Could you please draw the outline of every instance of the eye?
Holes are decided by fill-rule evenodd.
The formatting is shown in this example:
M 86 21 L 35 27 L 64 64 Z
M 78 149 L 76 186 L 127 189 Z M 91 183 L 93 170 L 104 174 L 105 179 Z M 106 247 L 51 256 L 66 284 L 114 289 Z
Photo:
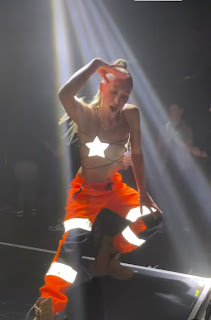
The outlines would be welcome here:
M 117 95 L 117 90 L 113 89 L 115 90 L 111 90 L 111 94 L 115 95 L 116 93 Z
M 129 97 L 130 96 L 125 96 L 127 95 L 123 96 L 122 95 L 122 100 L 125 101 L 127 101 Z

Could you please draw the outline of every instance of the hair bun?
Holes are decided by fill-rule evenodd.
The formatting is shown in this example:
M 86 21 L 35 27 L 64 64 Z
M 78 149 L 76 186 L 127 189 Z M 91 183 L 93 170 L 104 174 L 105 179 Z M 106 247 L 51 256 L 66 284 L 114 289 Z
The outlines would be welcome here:
M 113 64 L 118 65 L 122 68 L 126 70 L 127 68 L 127 62 L 123 59 L 118 59 L 113 62 L 115 63 Z

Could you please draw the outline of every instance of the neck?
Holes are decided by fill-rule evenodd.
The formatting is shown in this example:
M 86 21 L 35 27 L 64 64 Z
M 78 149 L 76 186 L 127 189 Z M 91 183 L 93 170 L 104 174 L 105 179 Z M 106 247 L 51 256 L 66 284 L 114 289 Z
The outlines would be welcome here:
M 119 120 L 120 116 L 120 112 L 117 112 L 119 113 L 113 115 L 112 113 L 104 109 L 103 107 L 99 106 L 98 111 L 98 117 L 102 128 L 106 130 L 107 130 L 114 126 L 115 123 Z

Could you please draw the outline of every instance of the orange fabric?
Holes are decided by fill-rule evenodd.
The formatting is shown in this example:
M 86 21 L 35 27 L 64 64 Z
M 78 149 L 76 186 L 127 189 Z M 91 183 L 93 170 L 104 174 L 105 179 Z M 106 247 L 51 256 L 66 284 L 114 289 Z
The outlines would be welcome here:
M 66 293 L 68 289 L 71 284 L 60 278 L 52 275 L 46 275 L 45 278 L 45 284 L 44 286 L 40 288 L 41 297 L 51 297 L 52 299 L 54 316 L 58 312 L 62 312 L 65 308 L 67 304 L 68 300 Z
M 137 248 L 137 246 L 130 243 L 125 239 L 121 233 L 119 234 L 113 238 L 113 242 L 114 246 L 118 252 L 123 253 L 132 251 Z
M 125 239 L 121 233 L 120 233 L 113 238 L 113 243 L 116 249 L 121 253 L 129 252 L 132 251 L 137 248 L 137 246 L 130 243 Z M 143 231 L 147 229 L 147 228 L 142 219 L 140 218 L 138 218 L 135 223 L 130 224 L 130 228 L 135 235 L 136 233 L 136 235 Z
M 67 200 L 65 221 L 74 218 L 84 218 L 89 219 L 93 224 L 99 212 L 104 208 L 107 208 L 124 218 L 125 218 L 131 209 L 139 206 L 139 193 L 122 182 L 122 176 L 117 172 L 112 179 L 103 183 L 88 183 L 77 174 L 74 180 L 71 182 Z M 48 275 L 49 276 L 45 276 L 45 285 L 40 289 L 42 298 L 51 296 L 53 301 L 54 313 L 60 312 L 65 309 L 67 302 L 66 291 L 71 284 L 57 277 Z M 122 253 L 131 251 L 137 248 L 137 246 L 131 244 L 120 234 L 115 237 L 113 243 L 117 250 Z M 141 219 L 136 220 L 138 221 L 130 224 L 131 229 L 136 234 L 146 229 L 146 227 Z M 64 243 L 67 236 L 67 232 L 63 237 L 59 244 L 58 250 L 53 260 L 53 262 L 57 261 L 58 259 L 62 244 Z
M 52 262 L 56 262 L 58 259 L 61 249 L 62 245 L 65 241 L 67 237 L 68 233 L 65 233 L 63 236 L 62 240 L 59 241 L 59 245 L 57 251 L 57 252 Z
M 137 234 L 146 230 L 147 228 L 142 219 L 140 218 L 138 218 L 135 223 L 131 224 L 130 227 L 130 228 L 133 232 L 133 233 Z
M 40 288 L 41 297 L 52 297 L 54 314 L 63 311 L 66 305 L 68 300 L 66 294 L 67 290 L 71 284 L 60 278 L 52 275 L 46 275 L 45 278 L 45 284 L 44 286 Z M 58 259 L 61 249 L 62 245 L 65 241 L 68 234 L 69 233 L 65 233 L 63 236 L 62 240 L 59 241 L 59 245 L 57 251 L 57 252 L 52 262 L 54 262 L 58 261 Z
M 68 197 L 66 209 L 66 215 L 65 220 L 72 218 L 88 218 L 93 224 L 98 214 L 103 208 L 107 208 L 113 211 L 124 218 L 125 218 L 128 213 L 130 209 L 139 206 L 139 193 L 122 182 L 122 178 L 120 174 L 116 173 L 114 177 L 109 181 L 102 183 L 89 183 L 85 181 L 77 174 L 76 177 L 70 185 L 70 189 L 68 193 Z M 111 184 L 113 190 L 106 190 L 104 189 L 109 188 L 108 184 Z

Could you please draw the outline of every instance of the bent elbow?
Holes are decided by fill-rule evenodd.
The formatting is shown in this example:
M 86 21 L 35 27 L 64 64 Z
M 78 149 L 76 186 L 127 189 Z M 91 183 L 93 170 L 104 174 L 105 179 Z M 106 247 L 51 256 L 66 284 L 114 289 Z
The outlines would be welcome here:
M 66 99 L 66 94 L 64 88 L 60 88 L 62 89 L 59 89 L 58 94 L 59 99 L 62 104 L 64 104 L 64 103 Z
M 64 91 L 64 87 L 61 87 L 58 92 L 59 99 L 60 98 L 61 98 L 62 95 L 63 97 Z

